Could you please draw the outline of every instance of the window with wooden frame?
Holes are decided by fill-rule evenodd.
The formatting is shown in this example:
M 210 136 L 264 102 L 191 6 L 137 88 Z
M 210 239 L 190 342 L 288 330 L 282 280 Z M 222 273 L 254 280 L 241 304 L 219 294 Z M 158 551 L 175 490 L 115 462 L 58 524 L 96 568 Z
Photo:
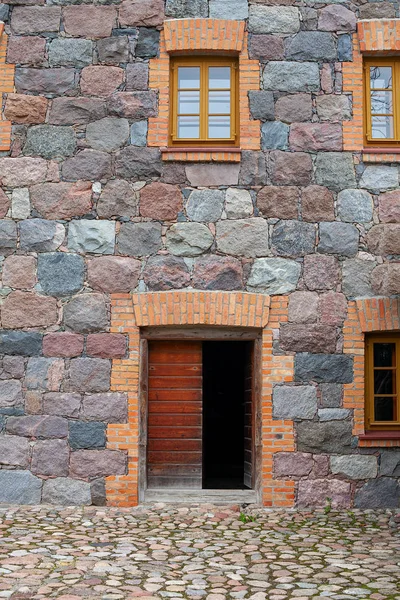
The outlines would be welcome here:
M 194 55 L 190 57 L 172 57 L 171 62 L 170 117 L 169 146 L 196 148 L 239 147 L 238 70 L 238 59 L 219 56 Z
M 400 57 L 398 58 L 364 58 L 364 89 L 365 93 L 364 128 L 365 146 L 400 146 Z
M 376 334 L 368 335 L 366 339 L 366 429 L 371 430 L 400 430 L 400 333 L 396 334 Z

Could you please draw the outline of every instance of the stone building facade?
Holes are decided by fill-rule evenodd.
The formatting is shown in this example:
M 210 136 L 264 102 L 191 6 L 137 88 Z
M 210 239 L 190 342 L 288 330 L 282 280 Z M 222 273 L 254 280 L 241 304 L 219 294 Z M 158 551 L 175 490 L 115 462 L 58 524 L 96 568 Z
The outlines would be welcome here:
M 135 505 L 145 484 L 146 456 L 143 451 L 146 391 L 144 330 L 195 331 L 200 340 L 221 330 L 254 337 L 257 390 L 255 487 L 258 500 L 268 507 L 321 506 L 327 502 L 344 507 L 400 507 L 400 429 L 368 432 L 365 414 L 365 344 L 369 334 L 400 331 L 400 212 L 399 155 L 396 148 L 363 149 L 363 56 L 397 56 L 400 25 L 398 0 L 106 0 L 95 4 L 64 0 L 11 0 L 1 5 L 0 86 L 3 93 L 3 119 L 0 123 L 1 368 L 0 373 L 0 502 Z M 239 148 L 167 148 L 170 101 L 170 58 L 198 54 L 238 56 Z

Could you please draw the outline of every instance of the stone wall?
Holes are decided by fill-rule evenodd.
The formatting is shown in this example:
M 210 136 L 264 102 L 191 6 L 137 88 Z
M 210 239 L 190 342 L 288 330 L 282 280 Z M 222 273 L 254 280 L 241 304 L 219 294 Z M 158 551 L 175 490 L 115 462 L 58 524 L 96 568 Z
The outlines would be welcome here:
M 127 452 L 107 447 L 106 426 L 127 422 L 127 395 L 110 388 L 111 361 L 129 356 L 125 333 L 110 332 L 110 294 L 184 289 L 240 291 L 289 296 L 287 321 L 274 329 L 273 354 L 294 356 L 294 382 L 274 387 L 273 417 L 295 420 L 295 452 L 276 452 L 273 466 L 275 479 L 295 481 L 297 504 L 307 506 L 331 496 L 340 505 L 399 506 L 400 450 L 361 447 L 353 430 L 353 410 L 343 406 L 343 387 L 353 381 L 353 354 L 344 352 L 344 327 L 351 299 L 400 294 L 400 193 L 398 164 L 364 163 L 360 153 L 343 152 L 342 126 L 352 118 L 352 96 L 342 90 L 342 62 L 352 62 L 352 41 L 358 19 L 399 17 L 397 1 L 327 3 L 319 0 L 125 0 L 93 5 L 59 0 L 11 0 L 0 7 L 8 39 L 7 61 L 16 65 L 15 92 L 4 95 L 4 118 L 13 123 L 11 150 L 0 155 L 1 350 L 0 391 L 0 502 L 105 503 L 105 478 L 126 473 Z M 247 20 L 249 58 L 260 62 L 260 90 L 248 94 L 252 117 L 261 121 L 261 151 L 243 150 L 240 164 L 163 163 L 159 148 L 147 146 L 148 119 L 158 115 L 158 93 L 148 88 L 149 60 L 158 56 L 160 32 L 165 18 L 204 17 Z

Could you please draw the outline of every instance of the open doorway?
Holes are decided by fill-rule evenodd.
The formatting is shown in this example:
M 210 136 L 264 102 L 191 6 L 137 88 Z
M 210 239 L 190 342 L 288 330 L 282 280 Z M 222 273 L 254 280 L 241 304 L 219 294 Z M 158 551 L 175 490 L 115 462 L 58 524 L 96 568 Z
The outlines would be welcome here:
M 244 489 L 245 434 L 246 390 L 246 342 L 224 342 L 203 342 L 203 489 Z
M 200 339 L 148 340 L 147 380 L 146 484 L 145 489 L 159 493 L 161 489 L 177 490 L 200 490 L 204 492 L 245 491 L 255 489 L 256 462 L 255 443 L 255 371 L 254 367 L 255 343 L 254 338 L 249 340 L 208 340 Z M 146 498 L 154 497 L 146 493 Z

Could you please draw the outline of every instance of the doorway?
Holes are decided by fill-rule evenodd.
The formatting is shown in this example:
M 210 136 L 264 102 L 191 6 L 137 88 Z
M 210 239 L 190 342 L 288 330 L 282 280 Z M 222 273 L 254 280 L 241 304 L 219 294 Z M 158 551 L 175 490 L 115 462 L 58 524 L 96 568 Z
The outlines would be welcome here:
M 147 490 L 201 490 L 205 491 L 244 490 L 254 489 L 255 461 L 255 445 L 254 340 L 148 340 L 148 359 L 146 485 Z

